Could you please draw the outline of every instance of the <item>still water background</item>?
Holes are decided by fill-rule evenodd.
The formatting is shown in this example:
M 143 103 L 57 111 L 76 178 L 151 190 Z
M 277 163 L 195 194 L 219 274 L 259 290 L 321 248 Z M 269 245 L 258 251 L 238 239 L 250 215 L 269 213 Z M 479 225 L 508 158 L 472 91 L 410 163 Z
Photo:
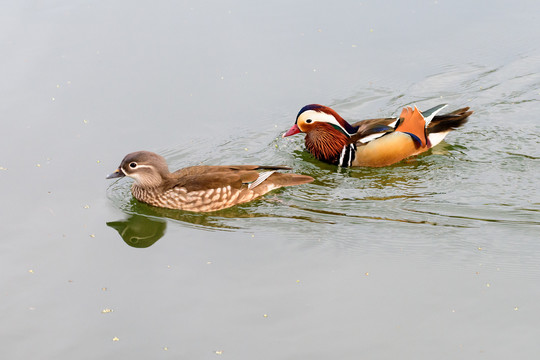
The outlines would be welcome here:
M 317 1 L 227 2 L 57 0 L 2 3 L 0 14 L 1 73 L 0 208 L 0 354 L 3 359 L 476 359 L 536 358 L 540 350 L 540 192 L 540 4 L 536 1 Z M 415 104 L 423 109 L 447 102 L 450 110 L 469 105 L 475 112 L 468 124 L 426 155 L 387 168 L 342 170 L 315 161 L 303 151 L 303 137 L 279 138 L 292 124 L 298 110 L 307 103 L 326 103 L 350 121 L 397 114 L 403 105 Z M 197 164 L 285 164 L 316 178 L 315 183 L 276 191 L 253 203 L 207 215 L 155 209 L 131 199 L 128 180 L 105 181 L 127 152 L 150 149 L 165 156 L 172 169 Z

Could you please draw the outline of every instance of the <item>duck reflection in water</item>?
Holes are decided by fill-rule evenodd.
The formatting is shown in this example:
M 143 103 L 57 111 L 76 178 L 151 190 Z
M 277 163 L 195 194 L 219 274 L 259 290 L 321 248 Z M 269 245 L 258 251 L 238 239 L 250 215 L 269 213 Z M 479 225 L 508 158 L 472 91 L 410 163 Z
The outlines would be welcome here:
M 126 220 L 122 220 L 110 222 L 106 222 L 107 226 L 114 228 L 128 245 L 137 248 L 146 248 L 152 245 L 164 235 L 167 227 L 167 221 L 160 219 L 152 218 L 145 216 L 133 214 L 129 216 Z
M 233 223 L 240 219 L 259 218 L 263 217 L 280 218 L 291 218 L 272 214 L 258 213 L 251 208 L 245 209 L 237 206 L 232 208 L 226 209 L 211 213 L 197 213 L 186 211 L 175 210 L 153 207 L 133 199 L 128 203 L 129 211 L 127 219 L 122 220 L 107 222 L 107 226 L 114 228 L 129 246 L 140 248 L 145 248 L 150 246 L 165 235 L 166 230 L 169 219 L 194 228 L 213 231 L 218 230 L 226 231 L 241 228 L 241 226 L 234 226 Z M 294 216 L 292 218 L 302 218 Z

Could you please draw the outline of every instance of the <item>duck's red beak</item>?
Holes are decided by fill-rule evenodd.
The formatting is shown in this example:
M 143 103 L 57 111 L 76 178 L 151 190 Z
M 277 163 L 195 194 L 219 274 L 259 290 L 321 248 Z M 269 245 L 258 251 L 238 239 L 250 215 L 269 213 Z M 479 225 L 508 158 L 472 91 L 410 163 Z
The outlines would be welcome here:
M 282 135 L 282 137 L 287 137 L 293 135 L 294 135 L 301 132 L 301 131 L 297 125 L 298 124 L 294 124 L 287 132 Z

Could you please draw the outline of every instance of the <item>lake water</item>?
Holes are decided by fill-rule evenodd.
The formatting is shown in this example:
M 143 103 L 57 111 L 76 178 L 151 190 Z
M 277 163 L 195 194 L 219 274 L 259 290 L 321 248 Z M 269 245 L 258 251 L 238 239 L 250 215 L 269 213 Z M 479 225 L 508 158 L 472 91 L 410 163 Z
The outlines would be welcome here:
M 537 1 L 420 1 L 264 2 L 114 1 L 16 1 L 0 5 L 1 74 L 0 169 L 2 232 L 0 246 L 0 358 L 7 359 L 536 359 L 540 351 L 540 6 Z M 425 155 L 382 169 L 341 169 L 318 162 L 303 150 L 303 136 L 281 139 L 302 106 L 309 103 L 329 104 L 348 120 L 397 115 L 403 106 L 414 104 L 423 109 L 447 102 L 450 110 L 469 105 L 475 112 L 468 123 Z M 129 179 L 105 180 L 129 151 L 152 150 L 165 156 L 172 170 L 195 164 L 283 164 L 316 178 L 312 184 L 278 190 L 255 202 L 214 213 L 198 214 L 153 208 L 131 199 Z

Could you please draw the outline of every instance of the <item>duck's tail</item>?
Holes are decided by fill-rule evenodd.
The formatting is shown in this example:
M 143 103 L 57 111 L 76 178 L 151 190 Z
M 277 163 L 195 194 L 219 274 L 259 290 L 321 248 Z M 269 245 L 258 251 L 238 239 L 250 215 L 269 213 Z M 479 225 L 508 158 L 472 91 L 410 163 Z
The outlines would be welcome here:
M 427 129 L 427 133 L 432 147 L 440 143 L 449 132 L 462 126 L 468 121 L 468 117 L 473 113 L 468 106 L 454 111 L 448 114 L 440 115 L 435 116 L 428 126 Z
M 454 111 L 450 113 L 442 115 L 438 115 L 434 117 L 427 128 L 428 134 L 446 132 L 453 130 L 462 126 L 468 121 L 468 117 L 473 113 L 468 106 Z

